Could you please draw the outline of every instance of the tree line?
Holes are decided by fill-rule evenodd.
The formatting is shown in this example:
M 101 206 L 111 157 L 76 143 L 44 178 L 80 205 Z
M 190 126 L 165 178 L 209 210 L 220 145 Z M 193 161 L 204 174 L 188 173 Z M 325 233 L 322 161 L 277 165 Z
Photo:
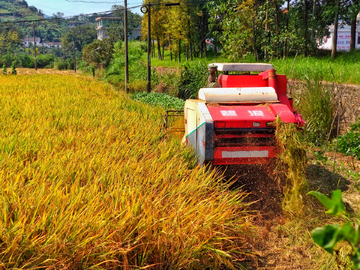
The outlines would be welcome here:
M 178 0 L 179 6 L 166 6 L 167 3 L 174 3 L 174 0 L 152 0 L 151 5 L 151 38 L 156 41 L 158 58 L 163 59 L 165 45 L 170 49 L 170 57 L 181 58 L 181 51 L 185 52 L 187 58 L 191 58 L 194 54 L 207 55 L 206 40 L 211 40 L 215 51 L 220 48 L 224 55 L 235 61 L 247 55 L 253 55 L 256 60 L 262 60 L 274 57 L 286 57 L 297 53 L 305 55 L 314 55 L 319 53 L 318 47 L 322 42 L 324 37 L 329 35 L 329 26 L 335 24 L 335 34 L 334 44 L 336 44 L 337 28 L 340 23 L 351 25 L 351 49 L 355 49 L 356 39 L 356 17 L 360 10 L 360 0 L 238 0 L 194 1 Z M 145 39 L 147 33 L 148 14 L 144 14 L 142 24 L 142 31 Z M 336 46 L 333 46 L 332 56 L 336 57 Z M 148 5 L 150 0 L 144 0 L 143 4 Z

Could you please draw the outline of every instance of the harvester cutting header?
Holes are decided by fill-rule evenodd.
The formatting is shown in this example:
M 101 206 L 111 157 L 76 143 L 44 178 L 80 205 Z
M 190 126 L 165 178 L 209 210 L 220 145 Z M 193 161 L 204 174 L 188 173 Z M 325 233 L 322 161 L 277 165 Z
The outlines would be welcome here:
M 285 75 L 276 75 L 274 68 L 271 64 L 215 63 L 209 65 L 210 77 L 209 88 L 200 88 L 197 100 L 191 99 L 186 101 L 184 110 L 185 124 L 185 142 L 195 150 L 200 165 L 210 162 L 215 165 L 252 164 L 259 164 L 268 163 L 277 156 L 277 150 L 275 136 L 277 115 L 284 123 L 295 123 L 301 126 L 304 122 L 299 114 L 294 113 L 292 99 L 287 97 L 287 80 Z M 216 82 L 216 74 L 219 70 L 221 73 Z

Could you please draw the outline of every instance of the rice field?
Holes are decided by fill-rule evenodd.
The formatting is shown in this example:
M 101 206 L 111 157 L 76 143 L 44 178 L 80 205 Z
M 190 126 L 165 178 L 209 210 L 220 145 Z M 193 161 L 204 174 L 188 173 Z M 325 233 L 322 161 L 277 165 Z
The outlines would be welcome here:
M 115 268 L 130 269 L 219 269 L 223 267 L 238 268 L 249 250 L 247 242 L 253 239 L 252 219 L 243 200 L 245 195 L 238 191 L 230 192 L 215 172 L 197 167 L 190 151 L 161 129 L 163 111 L 134 101 L 124 94 L 116 92 L 110 86 L 85 77 L 54 74 L 32 75 L 0 76 L 0 268 L 105 269 Z

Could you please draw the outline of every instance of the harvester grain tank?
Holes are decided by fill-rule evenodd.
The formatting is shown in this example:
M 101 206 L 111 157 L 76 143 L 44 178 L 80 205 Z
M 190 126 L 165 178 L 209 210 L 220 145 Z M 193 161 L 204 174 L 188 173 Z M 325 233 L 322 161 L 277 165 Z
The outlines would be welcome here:
M 275 139 L 276 121 L 277 116 L 285 123 L 296 123 L 300 126 L 304 123 L 300 115 L 293 111 L 292 99 L 287 98 L 287 80 L 285 75 L 276 75 L 274 68 L 271 64 L 216 63 L 209 65 L 210 77 L 209 88 L 201 88 L 198 93 L 198 99 L 190 99 L 186 101 L 184 109 L 185 125 L 185 132 L 184 141 L 195 150 L 200 165 L 210 162 L 214 165 L 257 164 L 266 164 L 276 157 L 278 152 Z M 216 82 L 214 77 L 215 72 L 221 72 Z

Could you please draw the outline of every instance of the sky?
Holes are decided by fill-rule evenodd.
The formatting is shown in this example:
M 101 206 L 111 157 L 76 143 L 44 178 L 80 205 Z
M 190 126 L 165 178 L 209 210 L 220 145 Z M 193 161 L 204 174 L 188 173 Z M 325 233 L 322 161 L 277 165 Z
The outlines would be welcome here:
M 82 14 L 80 13 L 86 14 L 107 11 L 109 11 L 113 5 L 124 5 L 124 0 L 116 1 L 118 0 L 45 0 L 26 0 L 29 6 L 34 6 L 37 8 L 42 10 L 45 14 L 50 16 L 54 13 L 61 12 L 66 16 L 72 16 Z M 143 1 L 141 0 L 127 0 L 128 7 L 131 7 L 141 5 Z M 140 8 L 136 8 L 131 11 L 135 13 L 140 13 Z

